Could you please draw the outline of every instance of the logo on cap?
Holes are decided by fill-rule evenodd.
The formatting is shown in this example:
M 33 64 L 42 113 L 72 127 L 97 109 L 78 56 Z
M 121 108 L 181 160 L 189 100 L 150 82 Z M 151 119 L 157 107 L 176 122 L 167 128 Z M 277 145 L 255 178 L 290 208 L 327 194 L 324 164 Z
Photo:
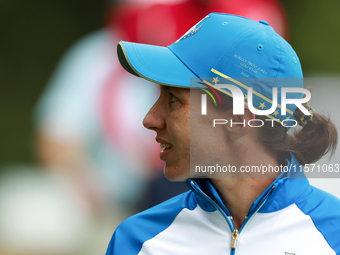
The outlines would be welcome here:
M 200 30 L 203 25 L 203 21 L 210 16 L 208 15 L 205 17 L 190 29 L 182 36 L 177 40 L 175 41 L 175 45 L 176 44 L 180 41 L 189 37 L 195 34 Z

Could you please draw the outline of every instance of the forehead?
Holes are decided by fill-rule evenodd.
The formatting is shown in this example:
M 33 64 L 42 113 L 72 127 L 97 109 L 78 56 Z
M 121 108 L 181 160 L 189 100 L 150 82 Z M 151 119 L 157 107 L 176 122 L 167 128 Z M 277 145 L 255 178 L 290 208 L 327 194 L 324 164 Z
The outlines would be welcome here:
M 160 85 L 160 88 L 162 91 L 169 92 L 182 94 L 186 93 L 190 93 L 190 89 L 188 88 L 177 87 L 171 86 Z

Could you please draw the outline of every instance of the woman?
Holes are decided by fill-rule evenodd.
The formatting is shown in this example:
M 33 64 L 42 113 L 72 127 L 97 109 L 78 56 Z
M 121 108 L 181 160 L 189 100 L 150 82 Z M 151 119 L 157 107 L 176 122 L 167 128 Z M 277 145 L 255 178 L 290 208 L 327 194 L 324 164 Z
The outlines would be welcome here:
M 106 254 L 286 254 L 340 254 L 340 200 L 311 186 L 303 174 L 303 165 L 316 161 L 329 151 L 335 152 L 338 132 L 330 120 L 314 112 L 308 103 L 310 93 L 302 87 L 302 69 L 296 53 L 286 41 L 282 38 L 264 21 L 259 22 L 233 15 L 212 13 L 207 16 L 168 48 L 123 42 L 118 45 L 118 54 L 121 64 L 128 72 L 160 84 L 161 92 L 159 99 L 146 116 L 143 123 L 145 127 L 156 132 L 156 140 L 161 146 L 160 158 L 165 162 L 164 174 L 171 180 L 186 180 L 191 190 L 144 212 L 127 219 L 116 229 Z M 298 123 L 303 128 L 294 135 L 287 134 L 287 130 Z M 235 113 L 241 94 L 246 108 Z M 215 107 L 212 99 L 205 103 L 205 92 L 218 99 Z M 210 175 L 216 172 L 220 175 Z

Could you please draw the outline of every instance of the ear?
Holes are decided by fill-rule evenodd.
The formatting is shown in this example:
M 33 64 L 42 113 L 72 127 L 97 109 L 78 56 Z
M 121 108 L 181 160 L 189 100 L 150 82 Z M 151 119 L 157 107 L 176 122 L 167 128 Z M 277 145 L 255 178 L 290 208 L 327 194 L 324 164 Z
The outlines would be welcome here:
M 227 128 L 227 133 L 229 137 L 231 140 L 235 140 L 243 137 L 249 133 L 252 127 L 248 124 L 248 121 L 256 118 L 255 114 L 251 113 L 250 111 L 246 105 L 245 104 L 244 115 L 232 115 L 232 111 L 228 112 L 230 113 L 229 121 L 228 125 L 225 125 L 226 130 Z

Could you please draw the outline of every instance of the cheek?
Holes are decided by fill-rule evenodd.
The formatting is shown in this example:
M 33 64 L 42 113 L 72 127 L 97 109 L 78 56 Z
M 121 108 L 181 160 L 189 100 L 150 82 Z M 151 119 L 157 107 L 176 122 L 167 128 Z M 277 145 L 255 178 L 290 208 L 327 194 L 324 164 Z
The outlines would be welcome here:
M 189 122 L 177 121 L 176 125 L 173 126 L 171 130 L 169 130 L 170 135 L 171 135 L 174 140 L 173 142 L 175 143 L 177 147 L 180 151 L 180 153 L 185 153 L 187 150 L 187 154 L 189 154 L 190 150 L 190 134 L 191 136 L 190 128 L 190 124 Z
M 215 164 L 219 162 L 224 159 L 227 154 L 227 137 L 224 125 L 213 126 L 213 118 L 210 116 L 200 116 L 196 118 L 192 118 L 191 129 L 191 139 L 190 143 L 191 147 L 190 154 L 191 160 L 191 164 L 195 166 L 198 165 L 210 165 Z
M 187 118 L 182 117 L 184 118 L 177 118 L 169 119 L 168 126 L 168 131 L 172 141 L 174 144 L 177 157 L 182 163 L 186 161 L 188 162 L 190 159 L 190 120 Z
M 186 138 L 190 139 L 190 112 L 188 111 L 183 111 L 178 114 L 169 117 L 167 122 L 167 126 L 170 134 L 170 131 L 174 137 L 181 137 L 181 139 L 186 139 Z

